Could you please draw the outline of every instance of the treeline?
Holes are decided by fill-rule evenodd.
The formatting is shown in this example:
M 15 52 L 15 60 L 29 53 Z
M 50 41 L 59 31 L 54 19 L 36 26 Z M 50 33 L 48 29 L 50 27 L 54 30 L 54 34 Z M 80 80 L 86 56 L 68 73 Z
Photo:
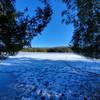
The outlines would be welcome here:
M 31 46 L 31 40 L 36 36 L 42 32 L 47 26 L 50 21 L 51 20 L 54 9 L 52 7 L 52 3 L 49 2 L 49 0 L 39 0 L 43 5 L 43 7 L 37 7 L 35 11 L 33 11 L 33 15 L 32 17 L 27 14 L 28 8 L 27 8 L 23 11 L 17 11 L 15 6 L 16 0 L 0 0 L 0 56 L 1 58 L 7 56 L 16 54 L 19 51 L 24 47 L 28 47 Z M 64 22 L 66 24 L 73 24 L 74 28 L 73 37 L 72 35 L 71 43 L 72 50 L 77 53 L 80 53 L 86 56 L 92 57 L 95 58 L 100 58 L 100 0 L 61 0 L 66 6 L 65 10 L 62 13 L 62 22 Z M 22 51 L 42 52 L 67 52 L 71 50 L 71 49 L 67 48 L 62 48 L 56 47 L 58 48 L 31 48 L 23 49 Z
M 51 48 L 25 48 L 20 51 L 24 52 L 72 52 L 71 48 L 69 47 L 53 47 Z

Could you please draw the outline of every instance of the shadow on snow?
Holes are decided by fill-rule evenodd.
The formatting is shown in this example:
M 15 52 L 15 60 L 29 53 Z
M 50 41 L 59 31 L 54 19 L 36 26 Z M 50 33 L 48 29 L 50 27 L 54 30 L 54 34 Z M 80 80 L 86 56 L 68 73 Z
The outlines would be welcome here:
M 100 68 L 97 66 L 100 66 L 100 62 L 84 61 L 78 61 L 80 60 L 73 61 L 69 60 L 65 61 L 59 60 L 44 60 L 40 59 L 22 58 L 10 58 L 0 63 L 0 72 L 4 73 L 2 74 L 0 74 L 0 86 L 0 95 L 2 99 L 2 100 L 7 97 L 8 98 L 10 98 L 6 100 L 11 100 L 15 99 L 19 100 L 23 100 L 23 98 L 27 98 L 25 99 L 31 98 L 31 100 L 37 100 L 41 98 L 41 100 L 45 99 L 49 99 L 51 100 L 52 98 L 55 100 L 55 99 L 72 100 L 81 100 L 86 98 L 87 99 L 94 99 L 99 100 L 100 96 L 99 97 L 100 91 Z M 4 94 L 1 94 L 2 91 L 3 91 Z M 2 86 L 3 86 L 4 89 L 2 90 Z M 8 93 L 7 95 L 7 90 L 9 90 Z M 12 76 L 13 74 L 13 78 Z M 9 81 L 8 79 L 9 77 Z M 11 84 L 12 82 L 12 86 Z M 9 89 L 8 87 L 9 85 Z

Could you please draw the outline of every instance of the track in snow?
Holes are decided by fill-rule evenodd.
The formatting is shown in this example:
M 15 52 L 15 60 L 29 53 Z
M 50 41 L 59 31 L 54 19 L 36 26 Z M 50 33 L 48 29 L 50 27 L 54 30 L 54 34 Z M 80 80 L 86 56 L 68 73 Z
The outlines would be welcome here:
M 99 100 L 100 96 L 99 97 L 100 91 L 100 61 L 95 60 L 87 59 L 84 57 L 79 56 L 74 54 L 66 54 L 60 53 L 62 54 L 56 53 L 58 54 L 42 53 L 21 53 L 14 57 L 11 57 L 5 61 L 1 63 L 0 64 L 0 72 L 5 73 L 5 74 L 8 73 L 11 75 L 13 75 L 15 80 L 11 86 L 11 91 L 16 92 L 15 97 L 11 96 L 13 94 L 7 95 L 5 91 L 5 96 L 0 97 L 2 98 L 0 99 L 5 100 L 6 96 L 8 100 L 13 100 L 13 98 L 16 100 L 16 99 L 21 100 L 39 100 L 44 98 L 47 100 L 53 98 L 51 99 L 57 100 L 61 99 L 66 100 L 77 100 L 90 99 L 90 100 L 94 99 Z M 8 74 L 7 77 L 9 76 Z

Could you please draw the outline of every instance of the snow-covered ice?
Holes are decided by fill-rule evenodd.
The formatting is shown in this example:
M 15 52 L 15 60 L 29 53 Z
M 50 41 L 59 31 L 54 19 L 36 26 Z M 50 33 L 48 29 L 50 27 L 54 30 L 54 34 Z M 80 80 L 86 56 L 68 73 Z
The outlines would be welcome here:
M 0 65 L 0 73 L 3 73 L 3 75 L 0 74 L 0 77 L 2 77 L 6 77 L 9 78 L 8 82 L 6 81 L 10 86 L 9 87 L 14 93 L 16 92 L 17 93 L 13 96 L 9 95 L 6 95 L 6 90 L 3 96 L 2 94 L 2 97 L 0 92 L 0 100 L 88 100 L 99 100 L 100 98 L 100 60 L 86 58 L 80 55 L 79 55 L 72 53 L 27 53 L 21 52 L 17 54 L 19 55 L 8 57 L 10 58 L 6 60 L 1 62 Z M 13 76 L 14 80 L 15 81 L 12 81 L 13 79 L 9 77 L 10 75 Z M 10 81 L 13 84 L 11 85 L 10 85 Z M 5 82 L 4 86 L 7 86 Z M 3 82 L 3 79 L 1 78 L 0 78 L 0 80 L 2 79 Z M 1 88 L 0 91 L 1 93 Z M 1 86 L 1 82 L 0 84 Z

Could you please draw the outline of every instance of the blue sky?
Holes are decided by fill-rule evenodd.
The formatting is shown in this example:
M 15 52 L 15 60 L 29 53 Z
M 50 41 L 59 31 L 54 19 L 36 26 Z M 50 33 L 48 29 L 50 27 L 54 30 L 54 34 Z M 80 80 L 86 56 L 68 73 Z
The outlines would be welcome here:
M 48 47 L 67 46 L 71 40 L 73 34 L 73 30 L 74 30 L 72 25 L 69 25 L 61 24 L 61 19 L 62 19 L 61 15 L 61 11 L 64 10 L 65 6 L 62 4 L 60 3 L 62 2 L 59 3 L 55 0 L 56 1 L 56 2 L 52 2 L 53 1 L 54 1 L 54 0 L 52 0 L 51 1 L 51 6 L 52 5 L 54 11 L 53 12 L 52 19 L 48 25 L 44 30 L 43 32 L 42 30 L 42 34 L 37 36 L 38 37 L 34 37 L 32 41 L 32 46 L 35 47 Z M 31 16 L 35 14 L 34 11 L 36 8 L 37 7 L 42 6 L 40 7 L 44 6 L 37 0 L 16 0 L 16 7 L 18 10 L 22 10 L 23 11 L 27 6 L 29 10 L 28 13 Z

